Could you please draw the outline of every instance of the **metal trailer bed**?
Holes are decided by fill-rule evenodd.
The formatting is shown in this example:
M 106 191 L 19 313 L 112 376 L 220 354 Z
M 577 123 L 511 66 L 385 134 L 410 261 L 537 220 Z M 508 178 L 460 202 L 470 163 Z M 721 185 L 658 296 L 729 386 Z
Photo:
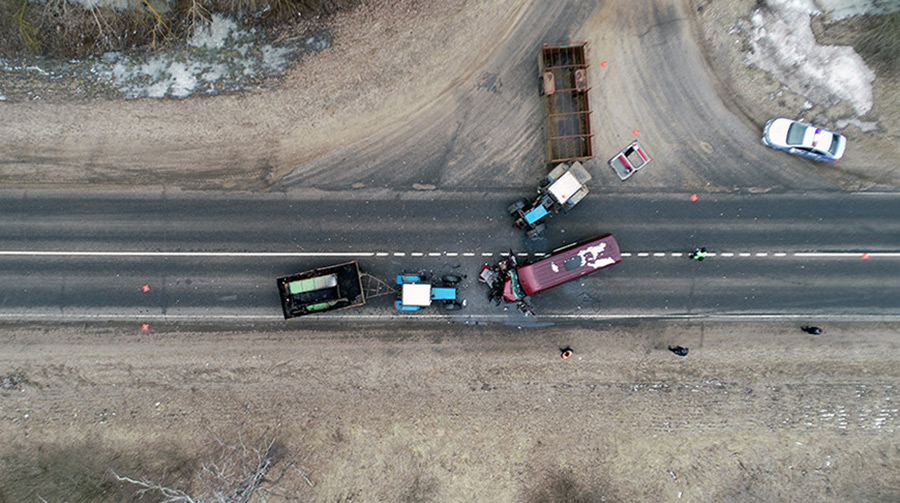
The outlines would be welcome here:
M 590 89 L 587 84 L 586 40 L 579 43 L 560 45 L 544 44 L 538 57 L 542 93 L 545 98 L 547 121 L 546 129 L 550 164 L 573 160 L 585 160 L 593 157 L 589 94 Z
M 279 278 L 276 281 L 281 299 L 285 319 L 365 304 L 365 293 L 361 274 L 356 260 L 342 264 L 319 268 Z

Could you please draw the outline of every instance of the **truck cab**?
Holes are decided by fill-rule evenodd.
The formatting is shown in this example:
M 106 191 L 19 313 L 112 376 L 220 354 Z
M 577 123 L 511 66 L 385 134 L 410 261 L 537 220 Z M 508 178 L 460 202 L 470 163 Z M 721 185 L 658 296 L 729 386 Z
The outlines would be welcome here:
M 566 212 L 574 207 L 590 192 L 586 184 L 593 178 L 580 162 L 576 161 L 570 165 L 563 163 L 556 166 L 542 181 L 538 189 L 537 197 L 530 202 L 526 199 L 520 199 L 508 207 L 508 211 L 514 219 L 514 227 L 528 229 L 527 234 L 530 238 L 538 237 L 543 231 L 546 225 L 541 221 L 550 215 L 561 211 Z

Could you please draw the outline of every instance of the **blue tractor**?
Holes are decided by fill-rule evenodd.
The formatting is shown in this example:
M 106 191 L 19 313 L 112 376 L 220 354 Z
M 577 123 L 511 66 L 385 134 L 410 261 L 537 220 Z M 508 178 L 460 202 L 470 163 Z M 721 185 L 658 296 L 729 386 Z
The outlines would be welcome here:
M 446 310 L 460 310 L 465 303 L 457 301 L 457 291 L 456 286 L 460 280 L 459 276 L 449 275 L 442 276 L 442 286 L 434 286 L 420 275 L 414 274 L 402 274 L 396 276 L 396 282 L 399 287 L 399 296 L 395 303 L 396 308 L 401 311 L 416 311 L 424 307 L 428 307 L 434 302 L 441 303 Z
M 558 212 L 565 212 L 571 209 L 587 195 L 589 190 L 586 184 L 592 177 L 580 162 L 575 162 L 570 165 L 564 164 L 559 164 L 542 180 L 537 192 L 537 197 L 530 201 L 526 199 L 520 199 L 508 207 L 508 213 L 514 218 L 514 227 L 520 229 L 527 229 L 527 237 L 536 238 L 540 236 L 545 228 L 544 218 Z

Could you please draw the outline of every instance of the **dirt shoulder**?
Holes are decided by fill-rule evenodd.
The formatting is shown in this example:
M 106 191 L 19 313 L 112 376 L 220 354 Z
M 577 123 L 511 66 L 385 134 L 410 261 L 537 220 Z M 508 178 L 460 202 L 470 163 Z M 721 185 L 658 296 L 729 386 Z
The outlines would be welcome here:
M 228 331 L 156 326 L 149 334 L 133 326 L 6 327 L 0 347 L 0 374 L 24 376 L 24 381 L 0 392 L 0 458 L 5 464 L 0 501 L 63 500 L 73 495 L 56 477 L 84 480 L 85 487 L 103 480 L 106 469 L 162 478 L 183 486 L 198 475 L 194 462 L 219 439 L 254 438 L 265 430 L 302 455 L 282 485 L 305 501 L 574 501 L 598 501 L 777 501 L 888 501 L 900 497 L 897 388 L 900 369 L 895 326 L 875 324 L 829 325 L 824 336 L 806 336 L 793 324 L 652 323 L 626 327 L 517 329 L 500 327 L 367 327 L 363 332 L 325 325 L 318 330 Z M 58 464 L 56 472 L 30 469 L 51 454 L 81 458 L 81 464 Z M 665 350 L 670 343 L 691 348 L 684 359 Z M 558 348 L 572 345 L 574 357 L 561 360 Z M 107 481 L 107 496 L 120 489 Z

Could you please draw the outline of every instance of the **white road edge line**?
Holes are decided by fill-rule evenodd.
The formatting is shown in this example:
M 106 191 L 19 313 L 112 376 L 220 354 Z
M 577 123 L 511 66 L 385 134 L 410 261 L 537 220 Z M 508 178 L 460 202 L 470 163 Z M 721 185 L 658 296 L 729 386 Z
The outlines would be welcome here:
M 249 257 L 291 258 L 296 257 L 384 257 L 393 255 L 399 257 L 410 255 L 416 257 L 426 256 L 425 252 L 250 252 L 222 252 L 132 251 L 63 251 L 41 250 L 0 250 L 0 256 L 30 256 L 39 257 L 43 256 L 62 257 L 232 257 L 236 258 Z M 755 253 L 743 252 L 739 253 L 729 252 L 710 252 L 709 256 L 731 257 L 735 256 L 746 257 L 765 257 L 769 256 L 782 257 L 788 256 L 808 258 L 852 258 L 856 259 L 875 258 L 900 258 L 900 252 L 856 252 L 778 252 L 774 253 L 762 252 Z M 621 257 L 651 257 L 681 257 L 685 253 L 677 252 L 621 252 Z M 458 256 L 475 257 L 477 252 L 431 252 L 426 255 L 432 257 L 447 256 L 454 257 Z M 532 254 L 521 252 L 515 256 L 525 257 L 532 255 L 539 257 L 549 255 L 538 251 Z M 481 252 L 481 257 L 490 257 L 496 254 L 489 252 Z
M 229 314 L 218 315 L 87 313 L 48 314 L 34 313 L 0 313 L 0 320 L 97 320 L 102 321 L 115 320 L 141 322 L 161 322 L 227 320 L 285 321 L 282 315 L 239 315 Z M 535 319 L 570 319 L 574 320 L 611 319 L 704 320 L 797 320 L 809 317 L 801 314 L 696 314 L 609 313 L 603 315 L 558 313 L 538 315 Z M 455 316 L 422 313 L 405 315 L 343 315 L 331 314 L 315 318 L 304 319 L 304 323 L 354 320 L 365 321 L 414 320 L 453 320 L 459 323 L 468 320 L 476 320 L 509 322 L 513 318 L 508 315 L 490 314 Z M 842 315 L 827 317 L 833 321 L 900 321 L 900 315 L 892 314 L 880 314 L 876 315 L 862 314 L 860 315 Z
M 792 255 L 799 257 L 837 258 L 854 258 L 861 259 L 864 255 L 872 258 L 876 257 L 893 258 L 900 257 L 900 252 L 797 252 Z
M 386 256 L 390 253 L 380 252 L 246 252 L 152 252 L 130 251 L 8 251 L 0 250 L 0 256 L 63 256 L 88 257 L 92 256 L 103 257 L 359 257 Z

